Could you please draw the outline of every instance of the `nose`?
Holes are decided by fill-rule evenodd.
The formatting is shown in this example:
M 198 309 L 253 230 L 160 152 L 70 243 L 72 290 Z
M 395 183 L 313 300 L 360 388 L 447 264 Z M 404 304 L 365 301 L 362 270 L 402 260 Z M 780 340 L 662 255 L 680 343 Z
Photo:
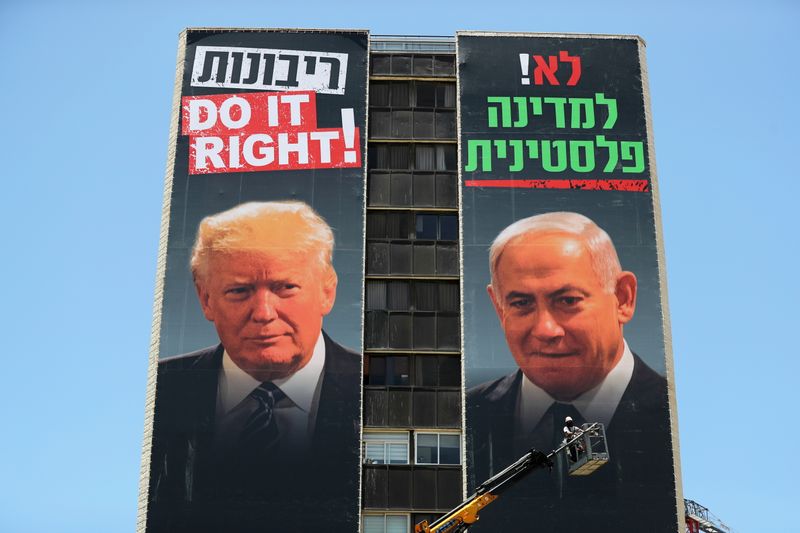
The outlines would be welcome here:
M 251 316 L 252 320 L 256 322 L 269 322 L 275 319 L 277 315 L 275 304 L 275 300 L 277 297 L 270 291 L 264 288 L 260 288 L 255 293 L 253 300 L 253 306 Z
M 558 321 L 548 309 L 539 309 L 533 318 L 534 322 L 531 331 L 533 336 L 538 340 L 542 342 L 550 342 L 564 336 L 564 330 L 561 326 Z

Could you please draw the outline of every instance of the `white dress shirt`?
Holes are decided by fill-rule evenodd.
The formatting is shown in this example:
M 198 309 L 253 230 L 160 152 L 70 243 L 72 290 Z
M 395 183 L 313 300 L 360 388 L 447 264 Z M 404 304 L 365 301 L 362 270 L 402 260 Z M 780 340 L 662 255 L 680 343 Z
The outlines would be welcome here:
M 624 349 L 623 354 L 619 361 L 600 384 L 579 396 L 570 403 L 581 415 L 588 422 L 599 422 L 608 426 L 631 379 L 634 365 L 633 354 L 624 340 Z M 521 391 L 517 407 L 518 432 L 522 435 L 527 435 L 531 433 L 552 404 L 557 401 L 545 391 L 532 382 L 523 373 Z
M 321 386 L 325 357 L 325 345 L 323 335 L 320 333 L 314 347 L 311 359 L 305 366 L 290 376 L 272 381 L 285 395 L 275 406 L 275 416 L 280 438 L 280 445 L 297 453 L 308 447 L 313 432 L 318 394 Z M 251 412 L 255 409 L 256 401 L 248 396 L 262 383 L 238 367 L 225 350 L 223 355 L 222 366 L 218 380 L 216 430 L 217 442 L 223 444 L 239 434 Z

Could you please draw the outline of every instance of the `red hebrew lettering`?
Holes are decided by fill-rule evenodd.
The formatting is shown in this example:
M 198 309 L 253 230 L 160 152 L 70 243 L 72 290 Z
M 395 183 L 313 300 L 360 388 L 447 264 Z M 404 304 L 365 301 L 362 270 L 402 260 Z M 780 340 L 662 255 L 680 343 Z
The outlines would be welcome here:
M 544 85 L 543 76 L 547 78 L 548 83 L 551 85 L 560 85 L 555 75 L 558 68 L 558 58 L 555 56 L 547 56 L 547 63 L 542 55 L 533 55 L 536 66 L 534 70 L 534 83 L 537 85 Z

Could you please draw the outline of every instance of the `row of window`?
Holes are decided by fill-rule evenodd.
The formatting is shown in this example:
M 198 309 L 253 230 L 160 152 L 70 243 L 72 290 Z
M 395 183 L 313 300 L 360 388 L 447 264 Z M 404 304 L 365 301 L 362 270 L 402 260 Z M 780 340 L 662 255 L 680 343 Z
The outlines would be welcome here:
M 363 485 L 364 489 L 362 502 L 364 509 L 397 510 L 420 509 L 446 511 L 458 504 L 462 498 L 462 471 L 459 465 L 363 465 Z
M 365 344 L 367 349 L 378 349 L 382 348 L 397 349 L 438 350 L 455 351 L 460 349 L 459 320 L 458 315 L 444 315 L 436 313 L 414 313 L 394 312 L 373 310 L 365 313 Z
M 456 83 L 448 82 L 396 81 L 388 81 L 382 82 L 376 81 L 370 84 L 369 95 L 370 107 L 417 108 L 439 108 L 456 109 Z
M 374 139 L 455 139 L 456 127 L 456 115 L 454 111 L 410 110 L 390 110 L 384 111 L 370 110 L 370 125 L 369 129 L 370 137 Z
M 453 144 L 423 144 L 369 143 L 369 161 L 370 169 L 429 171 L 457 171 L 457 146 Z
M 457 241 L 458 236 L 458 217 L 454 214 L 438 214 L 403 212 L 377 211 L 368 213 L 366 230 L 368 240 L 387 239 Z
M 457 178 L 456 174 L 417 173 L 413 174 L 405 173 L 371 172 L 369 180 L 368 191 L 368 205 L 373 207 L 388 206 L 442 207 L 451 208 L 457 207 Z
M 460 357 L 451 355 L 404 355 L 366 354 L 364 361 L 364 385 L 371 388 L 380 387 L 460 387 Z
M 378 75 L 434 76 L 449 77 L 455 77 L 455 58 L 454 54 L 444 55 L 414 54 L 371 54 L 371 75 Z
M 457 390 L 426 390 L 417 388 L 411 389 L 377 389 L 365 388 L 364 393 L 364 426 L 375 428 L 398 427 L 459 428 L 461 421 L 461 392 Z
M 367 274 L 380 275 L 384 274 L 407 275 L 459 275 L 458 248 L 456 244 L 422 244 L 367 242 Z
M 419 513 L 373 513 L 365 513 L 362 517 L 362 533 L 413 533 L 416 524 L 426 520 L 431 525 L 441 514 Z
M 405 432 L 364 432 L 363 437 L 363 459 L 365 464 L 412 464 L 409 452 L 412 447 L 411 442 L 413 440 L 414 458 L 413 464 L 422 465 L 461 465 L 461 453 L 460 434 L 456 433 Z
M 420 281 L 398 280 L 367 280 L 366 285 L 366 307 L 367 311 L 376 310 L 403 311 L 432 311 L 446 313 L 458 313 L 460 309 L 459 284 L 455 281 Z

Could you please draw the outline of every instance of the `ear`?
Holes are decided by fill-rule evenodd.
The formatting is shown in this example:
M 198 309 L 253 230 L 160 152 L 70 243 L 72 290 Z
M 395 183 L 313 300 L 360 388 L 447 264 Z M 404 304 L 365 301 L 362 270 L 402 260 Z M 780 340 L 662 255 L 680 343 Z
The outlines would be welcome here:
M 197 280 L 195 280 L 195 288 L 197 293 L 198 299 L 202 309 L 204 315 L 207 320 L 214 322 L 214 314 L 212 308 L 210 304 L 210 294 L 208 290 Z
M 632 272 L 624 271 L 618 275 L 616 284 L 615 293 L 617 300 L 617 311 L 620 324 L 626 324 L 633 318 L 636 306 L 637 284 L 636 276 Z
M 338 277 L 333 267 L 329 267 L 329 272 L 323 274 L 322 291 L 322 316 L 325 316 L 330 313 L 334 305 L 336 297 L 336 291 L 338 283 Z
M 496 294 L 492 284 L 488 284 L 487 287 L 487 291 L 497 315 L 501 325 L 504 323 L 504 309 L 500 300 L 500 296 Z

